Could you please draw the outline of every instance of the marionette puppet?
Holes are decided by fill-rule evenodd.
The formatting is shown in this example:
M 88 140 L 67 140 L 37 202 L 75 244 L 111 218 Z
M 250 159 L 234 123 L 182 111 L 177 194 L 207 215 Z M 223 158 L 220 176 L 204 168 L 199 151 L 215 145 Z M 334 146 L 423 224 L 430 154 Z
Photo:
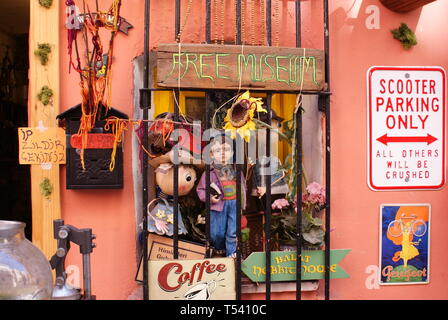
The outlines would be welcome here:
M 150 156 L 149 164 L 155 169 L 155 180 L 159 190 L 157 198 L 150 202 L 147 207 L 148 217 L 148 231 L 162 235 L 172 236 L 174 228 L 174 206 L 173 202 L 174 190 L 174 163 L 179 164 L 178 171 L 178 197 L 186 197 L 194 187 L 197 179 L 196 168 L 190 163 L 194 163 L 192 153 L 198 152 L 192 142 L 192 131 L 191 126 L 186 126 L 178 125 L 182 128 L 178 142 L 174 142 L 173 135 L 175 128 L 173 120 L 174 116 L 172 113 L 163 113 L 157 117 L 149 129 L 148 139 L 149 143 L 148 152 Z M 178 234 L 188 234 L 184 224 L 180 208 L 178 214 Z M 185 118 L 185 124 L 188 122 Z
M 266 156 L 259 157 L 253 169 L 252 184 L 251 196 L 257 197 L 256 205 L 258 211 L 264 211 L 266 206 L 265 196 L 267 183 L 271 184 L 271 201 L 272 203 L 279 199 L 285 198 L 289 191 L 289 187 L 285 178 L 286 173 L 284 169 L 282 169 L 282 165 L 278 157 L 278 147 L 279 135 L 273 130 L 270 131 L 271 149 L 271 155 L 269 158 Z M 266 140 L 267 131 L 265 128 L 257 131 L 257 140 L 259 148 L 265 148 L 267 139 Z M 281 128 L 281 124 L 284 119 L 278 116 L 272 108 L 271 113 L 271 127 L 276 128 Z M 267 124 L 267 112 L 260 115 L 259 120 Z
M 212 246 L 220 253 L 225 253 L 225 256 L 235 258 L 236 256 L 236 244 L 237 240 L 236 235 L 237 197 L 237 174 L 233 159 L 234 154 L 233 149 L 233 143 L 231 139 L 222 134 L 217 134 L 211 141 L 208 147 L 210 151 L 211 162 L 210 177 L 210 185 L 211 189 L 210 200 L 210 235 Z M 200 180 L 196 190 L 199 198 L 202 202 L 206 202 L 206 174 L 205 171 Z M 243 200 L 242 208 L 245 209 L 246 199 L 246 188 L 245 179 L 242 173 L 241 178 L 242 202 Z
M 159 196 L 148 204 L 148 231 L 162 235 L 172 236 L 174 232 L 174 207 L 172 197 L 174 194 L 174 166 L 171 164 L 161 164 L 156 170 L 156 182 L 160 189 Z M 196 171 L 193 166 L 183 165 L 179 165 L 178 186 L 178 195 L 181 197 L 188 195 L 193 188 L 194 188 L 197 177 Z M 183 221 L 180 209 L 178 212 L 178 234 L 187 234 L 187 231 L 183 222 Z

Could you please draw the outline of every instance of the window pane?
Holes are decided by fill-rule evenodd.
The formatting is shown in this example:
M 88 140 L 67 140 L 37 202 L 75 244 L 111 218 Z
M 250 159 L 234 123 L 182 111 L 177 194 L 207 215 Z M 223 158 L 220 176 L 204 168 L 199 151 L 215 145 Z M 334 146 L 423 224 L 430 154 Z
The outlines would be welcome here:
M 199 120 L 204 123 L 205 121 L 205 98 L 203 97 L 186 97 L 186 113 L 187 115 L 195 120 Z

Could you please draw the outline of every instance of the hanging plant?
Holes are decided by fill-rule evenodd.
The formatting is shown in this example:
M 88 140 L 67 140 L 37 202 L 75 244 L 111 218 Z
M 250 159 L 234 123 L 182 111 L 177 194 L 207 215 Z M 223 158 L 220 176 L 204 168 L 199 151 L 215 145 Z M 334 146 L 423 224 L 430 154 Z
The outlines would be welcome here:
M 51 48 L 50 44 L 46 43 L 41 43 L 43 44 L 38 44 L 38 49 L 37 49 L 34 51 L 35 55 L 39 57 L 42 65 L 47 65 L 49 59 L 49 55 L 51 52 Z
M 40 186 L 40 190 L 42 195 L 47 199 L 49 199 L 53 191 L 53 186 L 48 178 L 46 178 L 41 182 Z
M 404 48 L 408 50 L 417 44 L 417 39 L 415 34 L 405 23 L 401 23 L 400 27 L 396 29 L 390 30 L 393 35 L 393 37 L 401 42 Z
M 41 90 L 37 97 L 38 97 L 38 100 L 41 101 L 44 106 L 46 106 L 50 103 L 52 96 L 53 98 L 53 93 L 52 89 L 47 86 L 43 86 Z
M 44 7 L 48 9 L 52 6 L 53 0 L 39 0 L 39 4 Z

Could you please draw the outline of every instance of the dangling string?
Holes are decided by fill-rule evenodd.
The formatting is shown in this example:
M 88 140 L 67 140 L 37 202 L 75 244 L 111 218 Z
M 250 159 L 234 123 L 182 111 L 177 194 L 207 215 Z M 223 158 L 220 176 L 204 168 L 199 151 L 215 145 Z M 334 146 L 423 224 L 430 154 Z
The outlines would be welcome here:
M 117 117 L 111 117 L 109 118 L 108 118 L 104 127 L 105 131 L 111 131 L 114 137 L 114 142 L 112 151 L 110 164 L 109 169 L 110 172 L 114 171 L 116 155 L 118 144 L 122 142 L 123 136 L 124 131 L 128 130 L 128 126 L 129 122 L 125 121 L 119 121 L 121 120 Z
M 303 99 L 302 93 L 304 81 L 304 74 L 306 55 L 306 49 L 304 49 L 304 55 L 303 53 L 304 58 L 301 64 L 301 76 L 300 74 L 301 80 L 300 90 L 297 95 L 296 102 L 293 115 L 295 120 L 293 129 L 294 131 L 293 137 L 292 146 L 296 145 L 298 137 L 297 136 L 297 113 L 299 112 L 302 105 L 302 97 Z M 296 148 L 292 148 L 292 166 L 291 170 L 293 173 L 296 168 L 296 161 L 294 160 L 297 156 L 296 152 Z M 288 183 L 290 187 L 294 184 L 294 180 L 296 176 L 295 174 L 290 174 Z M 289 191 L 288 197 L 292 202 L 294 197 L 295 188 L 290 188 L 290 193 Z M 306 172 L 303 167 L 303 163 L 299 165 L 301 165 L 305 184 L 307 179 L 305 172 Z M 300 200 L 301 199 L 297 199 L 297 206 Z M 302 183 L 302 181 L 297 181 L 297 183 Z

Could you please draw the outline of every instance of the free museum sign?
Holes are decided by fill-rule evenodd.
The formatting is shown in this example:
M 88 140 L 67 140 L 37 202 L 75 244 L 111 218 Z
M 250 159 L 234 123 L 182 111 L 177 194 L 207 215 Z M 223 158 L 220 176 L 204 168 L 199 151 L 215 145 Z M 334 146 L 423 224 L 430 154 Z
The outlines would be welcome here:
M 368 183 L 371 189 L 376 191 L 387 190 L 436 190 L 442 188 L 445 183 L 446 87 L 446 74 L 444 69 L 440 67 L 388 67 L 376 66 L 369 69 L 367 75 L 368 129 Z
M 322 91 L 325 87 L 325 59 L 323 50 L 298 48 L 270 47 L 258 46 L 214 45 L 192 44 L 160 44 L 157 50 L 157 86 L 162 87 L 212 89 L 233 89 L 295 91 Z

